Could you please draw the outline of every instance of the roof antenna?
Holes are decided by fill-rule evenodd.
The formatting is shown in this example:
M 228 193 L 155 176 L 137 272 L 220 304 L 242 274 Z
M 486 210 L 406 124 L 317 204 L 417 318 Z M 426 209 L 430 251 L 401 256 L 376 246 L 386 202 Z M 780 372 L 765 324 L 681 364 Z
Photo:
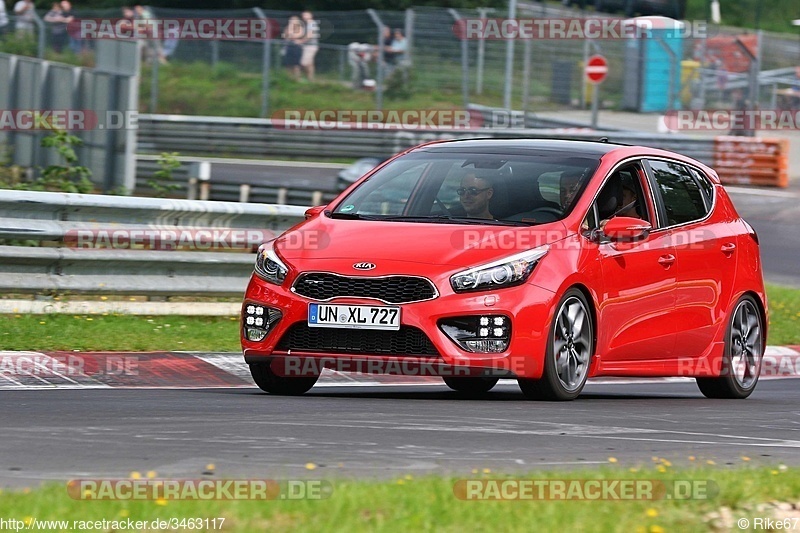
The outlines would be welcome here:
M 598 142 L 607 143 L 609 142 L 609 138 L 607 137 L 601 137 Z

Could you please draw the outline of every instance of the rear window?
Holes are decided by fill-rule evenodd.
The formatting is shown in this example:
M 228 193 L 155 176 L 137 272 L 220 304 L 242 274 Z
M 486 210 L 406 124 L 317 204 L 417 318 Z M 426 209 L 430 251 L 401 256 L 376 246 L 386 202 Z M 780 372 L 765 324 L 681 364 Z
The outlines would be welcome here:
M 653 171 L 657 186 L 664 204 L 667 226 L 683 224 L 704 218 L 708 213 L 710 206 L 706 199 L 706 194 L 701 188 L 692 170 L 688 167 L 679 163 L 664 161 L 650 161 L 650 165 Z

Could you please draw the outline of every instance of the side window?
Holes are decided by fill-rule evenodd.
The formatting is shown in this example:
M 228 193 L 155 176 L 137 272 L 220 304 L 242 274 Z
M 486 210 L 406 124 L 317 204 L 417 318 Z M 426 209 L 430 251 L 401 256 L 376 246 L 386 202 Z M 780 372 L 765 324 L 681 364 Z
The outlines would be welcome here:
M 603 226 L 611 217 L 620 216 L 638 218 L 652 223 L 641 179 L 643 175 L 642 167 L 638 164 L 630 164 L 615 171 L 609 176 L 599 193 L 595 202 L 589 212 L 582 227 L 592 229 Z
M 701 219 L 708 213 L 709 207 L 705 199 L 704 194 L 690 169 L 683 165 L 678 163 L 662 161 L 649 161 L 665 208 L 667 226 L 682 224 Z
M 692 172 L 701 188 L 704 194 L 704 198 L 706 202 L 707 209 L 710 209 L 713 203 L 713 184 L 709 180 L 705 174 L 701 172 L 696 169 L 690 167 L 691 172 Z

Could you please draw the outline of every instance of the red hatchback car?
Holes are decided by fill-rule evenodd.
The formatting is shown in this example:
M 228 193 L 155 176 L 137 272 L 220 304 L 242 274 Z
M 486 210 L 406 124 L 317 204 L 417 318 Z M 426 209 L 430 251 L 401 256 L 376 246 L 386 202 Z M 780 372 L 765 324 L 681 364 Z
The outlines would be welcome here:
M 757 234 L 737 213 L 714 171 L 696 160 L 669 151 L 601 142 L 491 139 L 436 142 L 413 148 L 391 159 L 356 182 L 329 205 L 308 209 L 306 220 L 260 248 L 242 307 L 242 347 L 256 384 L 267 393 L 300 395 L 313 387 L 323 368 L 341 371 L 442 376 L 446 384 L 459 392 L 487 392 L 502 378 L 516 379 L 526 398 L 565 400 L 577 398 L 588 378 L 602 376 L 694 376 L 704 396 L 718 398 L 746 398 L 756 387 L 766 342 L 767 309 Z

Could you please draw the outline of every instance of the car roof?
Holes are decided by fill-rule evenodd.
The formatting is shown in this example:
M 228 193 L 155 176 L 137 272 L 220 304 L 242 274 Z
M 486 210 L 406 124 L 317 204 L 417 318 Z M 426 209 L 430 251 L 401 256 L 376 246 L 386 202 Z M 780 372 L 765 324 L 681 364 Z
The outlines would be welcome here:
M 614 150 L 627 145 L 621 145 L 604 141 L 592 141 L 557 139 L 503 139 L 487 138 L 479 139 L 436 141 L 418 147 L 412 151 L 423 151 L 437 153 L 455 153 L 464 152 L 492 154 L 524 155 L 532 150 L 540 151 L 569 152 L 575 155 L 580 155 L 600 157 Z

